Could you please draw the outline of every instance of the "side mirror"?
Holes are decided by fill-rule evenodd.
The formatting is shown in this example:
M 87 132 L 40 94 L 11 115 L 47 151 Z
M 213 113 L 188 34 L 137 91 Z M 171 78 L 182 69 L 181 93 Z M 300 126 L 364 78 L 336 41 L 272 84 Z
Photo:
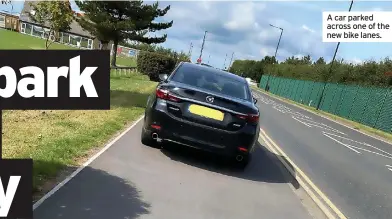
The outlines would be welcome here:
M 253 97 L 253 101 L 255 105 L 257 103 L 257 99 Z
M 168 75 L 166 74 L 159 74 L 159 77 L 160 81 L 166 81 L 168 79 Z

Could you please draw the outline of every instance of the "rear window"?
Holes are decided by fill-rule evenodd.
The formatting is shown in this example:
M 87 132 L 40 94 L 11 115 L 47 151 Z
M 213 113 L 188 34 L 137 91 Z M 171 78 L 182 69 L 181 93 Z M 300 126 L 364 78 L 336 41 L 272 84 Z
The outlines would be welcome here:
M 181 66 L 174 74 L 170 80 L 178 82 L 192 86 L 196 87 L 202 90 L 213 92 L 245 100 L 249 100 L 249 97 L 247 88 L 246 83 L 239 81 L 228 76 L 217 74 L 211 71 L 195 68 L 189 68 Z

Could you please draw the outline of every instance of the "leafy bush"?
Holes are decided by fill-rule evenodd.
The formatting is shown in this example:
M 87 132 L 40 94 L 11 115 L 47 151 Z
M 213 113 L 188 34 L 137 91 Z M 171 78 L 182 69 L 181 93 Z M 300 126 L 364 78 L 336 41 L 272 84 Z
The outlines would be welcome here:
M 122 45 L 128 47 L 136 49 L 142 51 L 153 52 L 162 54 L 179 60 L 179 62 L 190 62 L 190 57 L 182 51 L 180 52 L 175 51 L 169 48 L 165 48 L 161 46 L 142 43 L 122 43 Z
M 264 73 L 268 74 L 268 70 L 267 73 L 265 67 L 269 64 L 276 63 L 276 61 L 274 57 L 267 56 L 263 59 L 258 61 L 252 60 L 235 60 L 229 69 L 229 72 L 248 78 L 248 77 L 254 80 L 259 81 L 261 77 Z
M 343 60 L 337 60 L 333 65 L 331 73 L 330 71 L 331 63 L 326 63 L 322 57 L 314 62 L 313 63 L 309 55 L 301 58 L 289 57 L 283 62 L 273 64 L 264 60 L 257 61 L 253 60 L 235 60 L 230 70 L 230 72 L 246 77 L 250 77 L 258 82 L 263 74 L 269 74 L 275 76 L 304 80 L 321 81 L 321 82 L 325 81 L 337 83 L 366 85 L 385 86 L 392 86 L 392 77 L 385 74 L 392 71 L 392 59 L 386 58 L 378 62 L 371 60 L 356 65 L 348 63 Z
M 138 71 L 143 73 L 144 74 L 148 75 L 151 81 L 159 81 L 159 74 L 170 74 L 176 66 L 177 60 L 169 56 L 164 55 L 159 53 L 142 51 L 138 54 L 137 63 L 137 67 Z

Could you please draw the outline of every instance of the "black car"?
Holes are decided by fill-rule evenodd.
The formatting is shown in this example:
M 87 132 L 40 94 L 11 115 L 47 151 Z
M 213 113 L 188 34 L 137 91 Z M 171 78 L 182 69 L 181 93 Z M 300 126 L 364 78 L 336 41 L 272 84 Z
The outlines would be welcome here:
M 148 98 L 141 137 L 142 143 L 146 145 L 169 142 L 217 153 L 237 161 L 242 168 L 248 164 L 251 154 L 259 137 L 259 109 L 255 106 L 256 100 L 253 96 L 246 80 L 242 77 L 220 70 L 201 65 L 183 62 L 179 64 L 170 75 L 160 75 L 161 82 L 157 86 L 156 91 Z

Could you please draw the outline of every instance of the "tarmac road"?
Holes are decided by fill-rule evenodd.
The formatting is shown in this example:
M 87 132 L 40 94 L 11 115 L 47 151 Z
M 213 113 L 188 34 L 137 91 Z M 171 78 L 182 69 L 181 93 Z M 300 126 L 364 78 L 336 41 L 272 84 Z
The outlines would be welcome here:
M 255 92 L 261 113 L 261 127 L 279 146 L 287 155 L 340 210 L 347 218 L 364 219 L 392 219 L 392 145 L 365 135 L 336 123 L 261 93 Z
M 224 162 L 211 155 L 179 146 L 171 146 L 167 149 L 162 150 L 145 146 L 140 143 L 141 121 L 89 165 L 34 210 L 34 219 L 54 219 L 58 218 L 81 219 L 128 219 L 132 218 L 155 219 L 231 219 L 245 218 L 249 219 L 272 218 L 277 219 L 296 218 L 301 219 L 312 218 L 312 212 L 297 195 L 292 189 L 291 178 L 282 172 L 276 157 L 261 145 L 256 150 L 252 161 L 245 171 L 241 172 L 229 166 Z

